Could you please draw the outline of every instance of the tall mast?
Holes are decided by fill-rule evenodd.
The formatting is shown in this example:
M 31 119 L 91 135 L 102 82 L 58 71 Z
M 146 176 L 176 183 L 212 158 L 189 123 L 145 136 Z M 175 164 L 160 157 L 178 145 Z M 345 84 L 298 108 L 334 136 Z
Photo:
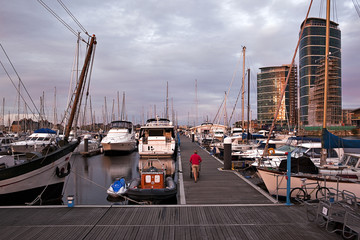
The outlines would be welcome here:
M 247 47 L 243 46 L 243 68 L 242 85 L 242 99 L 241 97 L 242 101 L 242 132 L 244 132 L 244 101 L 245 87 L 244 89 L 245 83 L 245 56 L 246 48 Z
M 112 121 L 116 120 L 115 119 L 115 111 L 114 113 L 115 109 L 114 111 L 115 105 L 115 99 L 113 99 L 112 109 L 111 120 Z
M 91 128 L 90 126 L 91 131 L 92 131 L 96 130 L 94 128 L 93 113 L 92 111 L 92 107 L 91 94 L 90 96 L 90 100 L 89 98 L 90 104 L 90 114 L 91 124 Z
M 20 80 L 19 78 L 18 89 L 18 94 L 19 92 L 18 97 L 18 107 L 17 111 L 18 109 L 17 116 L 17 123 L 18 127 L 17 128 L 17 132 L 19 132 L 20 128 Z
M 121 115 L 121 120 L 127 120 L 125 114 L 126 109 L 125 108 L 125 92 L 123 92 L 122 106 Z
M 196 115 L 195 122 L 194 126 L 197 126 L 198 122 L 198 105 L 197 90 L 197 79 L 195 79 L 195 103 Z
M 5 128 L 5 118 L 4 120 L 5 116 L 5 97 L 3 97 L 3 104 L 2 108 L 3 106 L 2 111 L 2 124 Z
M 250 122 L 250 68 L 248 68 L 248 90 L 247 88 L 248 94 L 248 99 L 247 114 L 247 140 L 249 140 L 249 136 Z
M 120 114 L 120 104 L 119 95 L 119 91 L 117 91 L 117 98 L 118 112 L 118 119 L 121 119 Z
M 96 43 L 95 39 L 95 35 L 94 34 L 91 38 L 87 53 L 82 70 L 80 75 L 78 87 L 76 90 L 76 93 L 74 101 L 69 119 L 69 121 L 66 127 L 65 135 L 64 139 L 67 140 L 70 134 L 71 129 L 75 116 L 77 108 L 77 105 L 79 101 L 80 97 L 80 93 L 82 92 L 82 88 L 83 86 L 86 73 L 89 66 L 90 61 L 94 45 Z
M 168 101 L 168 83 L 167 81 L 166 94 L 166 109 L 165 118 L 168 119 L 169 119 L 169 115 L 168 110 L 169 110 Z
M 56 99 L 56 86 L 54 89 L 54 106 L 53 125 L 56 126 L 57 122 L 57 114 Z
M 330 0 L 327 0 L 326 17 L 326 36 L 325 57 L 325 71 L 324 92 L 324 100 L 323 121 L 323 128 L 322 132 L 324 133 L 325 130 L 327 126 L 327 110 L 328 90 L 328 77 L 329 57 L 329 45 L 330 25 Z M 322 149 L 320 163 L 321 166 L 326 164 L 327 151 L 324 147 L 324 143 L 322 140 Z

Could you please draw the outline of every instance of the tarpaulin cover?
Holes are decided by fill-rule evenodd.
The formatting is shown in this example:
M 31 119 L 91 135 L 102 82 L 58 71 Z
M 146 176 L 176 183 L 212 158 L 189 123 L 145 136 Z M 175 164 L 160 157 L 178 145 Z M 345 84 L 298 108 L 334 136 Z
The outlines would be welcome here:
M 360 140 L 356 140 L 346 139 L 341 138 L 331 133 L 325 128 L 323 128 L 322 133 L 322 145 L 325 149 L 340 148 L 360 148 Z

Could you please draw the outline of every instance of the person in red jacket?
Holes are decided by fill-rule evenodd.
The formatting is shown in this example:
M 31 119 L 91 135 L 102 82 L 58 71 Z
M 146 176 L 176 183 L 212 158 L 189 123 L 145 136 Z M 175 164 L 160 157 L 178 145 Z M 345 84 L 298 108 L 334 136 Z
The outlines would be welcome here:
M 192 154 L 190 158 L 190 162 L 192 165 L 192 170 L 195 182 L 196 183 L 197 181 L 199 169 L 199 166 L 202 161 L 201 157 L 197 154 L 197 150 L 194 150 L 194 154 L 193 155 Z

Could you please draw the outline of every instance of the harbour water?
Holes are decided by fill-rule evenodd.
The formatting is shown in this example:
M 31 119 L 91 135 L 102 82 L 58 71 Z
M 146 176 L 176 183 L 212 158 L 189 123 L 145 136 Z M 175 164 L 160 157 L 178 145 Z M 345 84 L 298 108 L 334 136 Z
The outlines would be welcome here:
M 116 178 L 124 177 L 128 181 L 139 176 L 138 169 L 139 155 L 136 151 L 131 153 L 118 156 L 106 156 L 102 154 L 90 157 L 84 157 L 78 154 L 72 156 L 71 161 L 71 173 L 65 181 L 63 193 L 63 203 L 67 205 L 67 196 L 74 196 L 74 203 L 80 205 L 107 205 L 113 203 L 113 202 L 107 200 L 107 195 L 106 191 Z M 122 204 L 120 201 L 118 204 Z

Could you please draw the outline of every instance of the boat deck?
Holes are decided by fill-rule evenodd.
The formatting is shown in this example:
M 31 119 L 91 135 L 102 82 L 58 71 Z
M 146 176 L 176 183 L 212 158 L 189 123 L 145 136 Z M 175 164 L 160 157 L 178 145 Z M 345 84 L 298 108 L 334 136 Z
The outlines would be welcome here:
M 188 139 L 181 137 L 180 170 L 184 173 L 179 176 L 180 197 L 179 205 L 138 205 L 76 206 L 75 207 L 59 206 L 19 207 L 0 207 L 0 233 L 1 239 L 77 239 L 209 239 L 272 239 L 276 240 L 299 239 L 328 239 L 326 240 L 341 239 L 340 235 L 330 233 L 308 221 L 304 206 L 287 206 L 283 204 L 274 204 L 272 198 L 260 193 L 243 178 L 232 171 L 220 171 L 222 164 Z M 200 179 L 196 184 L 190 177 L 188 161 L 195 147 L 203 160 Z

